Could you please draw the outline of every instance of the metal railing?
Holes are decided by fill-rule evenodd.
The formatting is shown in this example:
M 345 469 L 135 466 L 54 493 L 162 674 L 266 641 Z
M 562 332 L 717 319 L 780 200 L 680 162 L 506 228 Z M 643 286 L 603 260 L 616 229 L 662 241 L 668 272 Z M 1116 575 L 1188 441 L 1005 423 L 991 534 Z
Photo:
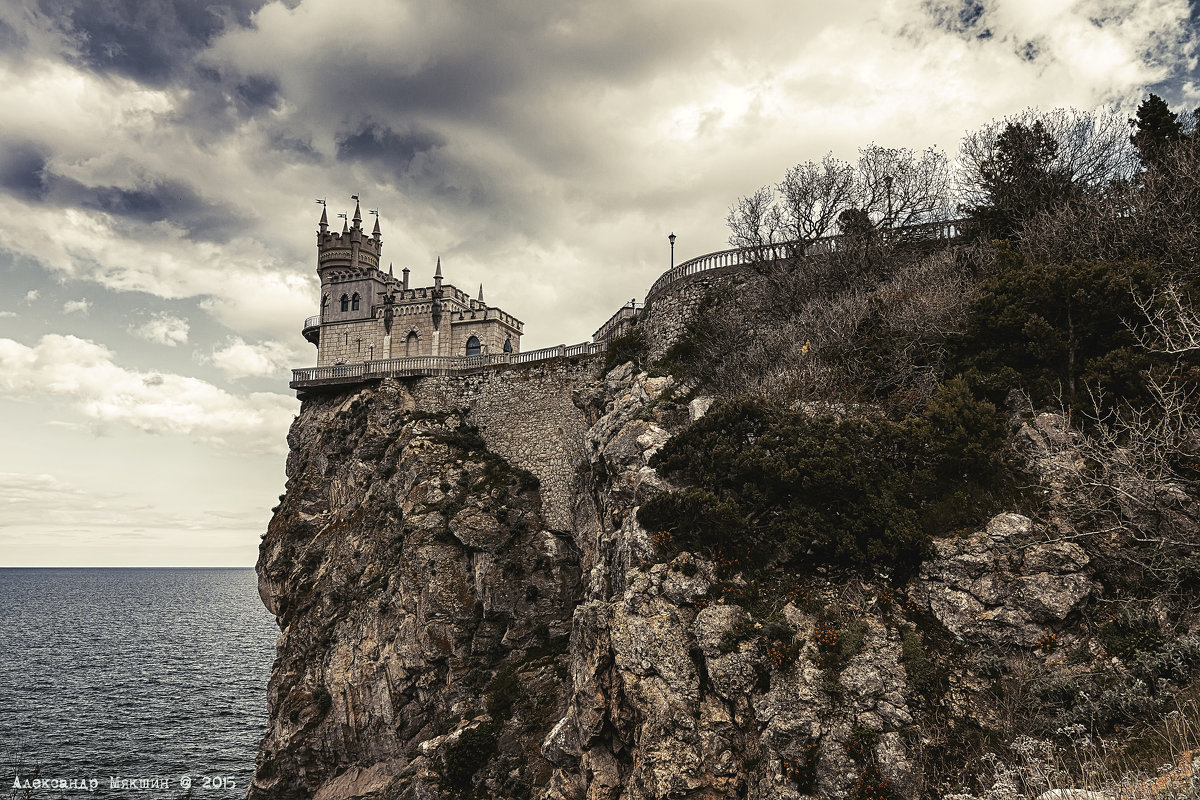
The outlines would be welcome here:
M 742 266 L 837 251 L 845 237 L 840 234 L 808 240 L 797 240 L 724 250 L 702 255 L 684 262 L 665 272 L 654 282 L 646 296 L 647 302 L 672 284 L 698 273 L 726 267 Z M 962 219 L 919 224 L 878 231 L 884 242 L 952 241 L 962 235 Z
M 290 386 L 294 389 L 308 386 L 331 385 L 392 377 L 423 377 L 464 375 L 506 365 L 525 365 L 558 358 L 594 355 L 606 351 L 607 342 L 555 346 L 527 352 L 464 356 L 416 356 L 316 367 L 293 369 Z

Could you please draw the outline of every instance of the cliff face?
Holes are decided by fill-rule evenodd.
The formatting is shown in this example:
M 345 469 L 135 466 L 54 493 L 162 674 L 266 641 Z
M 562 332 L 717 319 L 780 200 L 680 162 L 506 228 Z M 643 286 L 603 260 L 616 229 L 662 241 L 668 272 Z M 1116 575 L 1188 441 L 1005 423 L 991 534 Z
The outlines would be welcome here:
M 258 569 L 263 602 L 277 615 L 282 632 L 269 689 L 270 730 L 262 745 L 251 797 L 350 797 L 381 791 L 388 796 L 433 796 L 466 786 L 485 762 L 488 791 L 498 796 L 522 796 L 533 783 L 546 781 L 539 750 L 545 733 L 564 709 L 569 685 L 564 679 L 571 614 L 580 594 L 579 557 L 570 538 L 545 528 L 535 477 L 487 451 L 477 433 L 455 411 L 433 414 L 413 413 L 413 398 L 398 384 L 306 402 L 289 435 L 288 488 L 263 541 Z
M 260 592 L 282 629 L 269 692 L 270 724 L 260 752 L 251 798 L 544 798 L 548 800 L 845 796 L 877 787 L 914 794 L 929 791 L 922 776 L 934 754 L 953 753 L 956 733 L 928 724 L 940 714 L 986 715 L 988 690 L 965 666 L 964 642 L 996 640 L 1034 646 L 1045 627 L 1069 619 L 1092 592 L 1086 557 L 1072 545 L 1026 548 L 1037 532 L 1024 516 L 1005 514 L 971 536 L 935 541 L 936 554 L 903 596 L 865 582 L 816 579 L 784 596 L 766 597 L 752 581 L 687 552 L 663 564 L 653 534 L 638 526 L 636 508 L 666 485 L 647 460 L 705 403 L 680 404 L 673 378 L 636 374 L 629 364 L 603 377 L 594 363 L 570 366 L 567 382 L 545 375 L 531 379 L 570 402 L 550 415 L 530 400 L 537 392 L 513 392 L 502 402 L 486 381 L 436 402 L 427 385 L 393 382 L 305 402 L 289 436 L 288 487 L 261 546 Z M 520 438 L 495 415 L 499 406 L 535 418 L 554 435 Z M 575 444 L 562 444 L 564 426 L 583 433 Z

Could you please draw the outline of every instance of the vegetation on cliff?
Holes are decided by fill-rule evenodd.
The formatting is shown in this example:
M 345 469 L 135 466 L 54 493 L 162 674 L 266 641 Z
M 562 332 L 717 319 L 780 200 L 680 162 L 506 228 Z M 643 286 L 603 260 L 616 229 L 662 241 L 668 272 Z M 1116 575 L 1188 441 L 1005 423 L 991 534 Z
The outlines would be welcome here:
M 1132 120 L 1066 111 L 1019 114 L 967 136 L 956 171 L 934 152 L 864 150 L 853 166 L 830 158 L 790 169 L 781 182 L 739 200 L 730 211 L 731 244 L 764 248 L 790 238 L 799 242 L 791 256 L 763 262 L 741 290 L 708 297 L 660 366 L 717 402 L 708 413 L 668 441 L 649 463 L 678 487 L 646 500 L 638 514 L 665 560 L 682 550 L 702 553 L 758 587 L 776 587 L 768 597 L 739 589 L 725 596 L 768 618 L 798 590 L 809 597 L 832 578 L 854 574 L 902 583 L 920 572 L 937 536 L 948 542 L 1002 510 L 1027 512 L 1048 546 L 1067 548 L 1097 586 L 1084 606 L 1019 645 L 921 647 L 919 630 L 936 642 L 945 621 L 926 619 L 901 636 L 914 675 L 957 674 L 961 693 L 982 692 L 945 715 L 956 735 L 926 747 L 928 785 L 982 787 L 1032 760 L 1012 748 L 1021 735 L 1075 748 L 1081 764 L 1148 768 L 1165 711 L 1187 707 L 1194 733 L 1198 668 L 1200 513 L 1200 318 L 1191 302 L 1200 287 L 1200 139 L 1195 114 L 1176 114 L 1152 94 Z M 966 216 L 966 236 L 946 249 L 892 232 L 895 221 L 936 221 L 954 208 Z M 808 243 L 837 230 L 845 235 L 835 252 L 806 253 Z

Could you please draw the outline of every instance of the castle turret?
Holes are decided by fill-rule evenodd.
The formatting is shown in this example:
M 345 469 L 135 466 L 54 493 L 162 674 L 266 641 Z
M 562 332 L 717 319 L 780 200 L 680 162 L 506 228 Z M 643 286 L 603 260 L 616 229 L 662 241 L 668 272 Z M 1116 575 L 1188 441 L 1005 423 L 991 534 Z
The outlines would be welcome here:
M 392 265 L 382 270 L 382 224 L 376 209 L 367 211 L 377 217 L 369 235 L 362 223 L 361 201 L 354 195 L 355 206 L 351 214 L 337 213 L 344 220 L 341 233 L 329 229 L 327 209 L 323 209 L 317 231 L 317 270 L 321 280 L 320 314 L 310 319 L 303 330 L 304 337 L 318 346 L 318 365 L 323 366 L 418 356 L 459 356 L 518 352 L 522 326 L 519 320 L 486 305 L 481 282 L 476 300 L 444 279 L 440 257 L 436 260 L 432 286 L 410 287 L 410 268 L 404 267 L 398 280 Z

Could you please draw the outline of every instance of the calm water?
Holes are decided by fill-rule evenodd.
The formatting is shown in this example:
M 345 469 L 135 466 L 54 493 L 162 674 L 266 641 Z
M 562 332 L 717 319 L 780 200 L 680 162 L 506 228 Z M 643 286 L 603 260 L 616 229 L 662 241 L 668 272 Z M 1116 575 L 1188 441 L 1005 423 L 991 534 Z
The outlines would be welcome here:
M 266 726 L 266 688 L 278 629 L 258 598 L 255 572 L 250 569 L 0 569 L 0 798 L 10 798 L 15 775 L 24 780 L 38 766 L 42 779 L 99 779 L 96 792 L 71 787 L 34 790 L 32 797 L 180 797 L 182 776 L 191 776 L 193 798 L 242 798 L 252 775 L 257 746 Z M 161 781 L 149 789 L 109 788 L 112 777 Z

